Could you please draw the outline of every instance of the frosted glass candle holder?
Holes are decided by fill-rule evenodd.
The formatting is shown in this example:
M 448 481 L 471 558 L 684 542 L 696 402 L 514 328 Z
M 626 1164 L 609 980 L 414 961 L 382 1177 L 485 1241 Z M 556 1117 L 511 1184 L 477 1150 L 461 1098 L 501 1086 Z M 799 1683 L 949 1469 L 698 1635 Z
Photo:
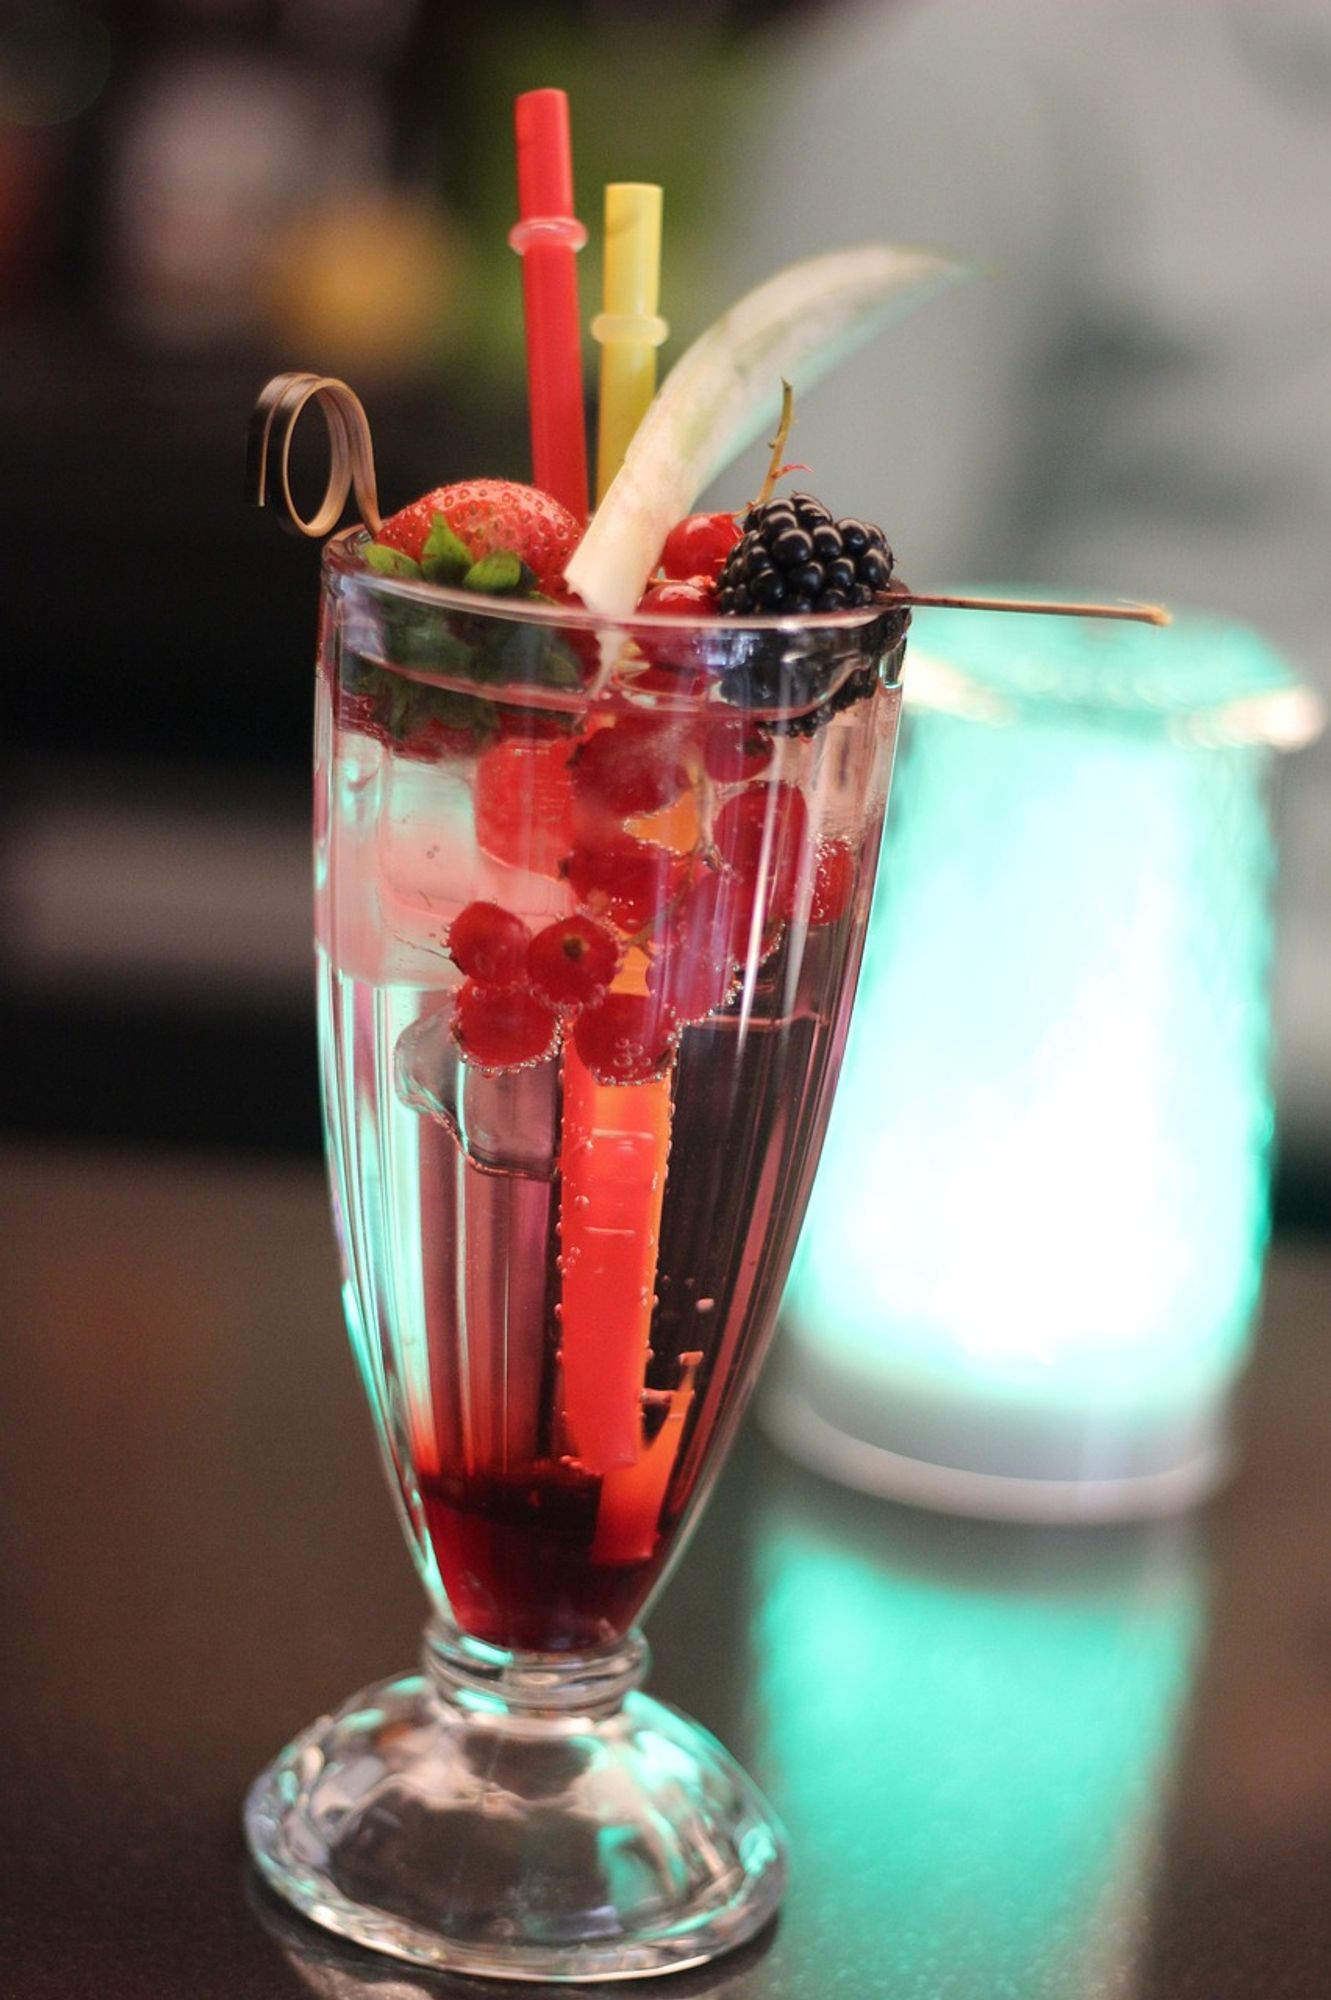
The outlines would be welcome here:
M 1274 846 L 1268 799 L 1272 755 L 1317 733 L 1318 706 L 1255 633 L 1197 616 L 1166 629 L 1010 615 L 916 613 L 908 733 L 844 1079 L 790 1288 L 766 1405 L 767 1424 L 794 1455 L 854 1485 L 957 1511 L 1029 1518 L 1112 1518 L 1182 1507 L 1212 1489 L 1227 1465 L 1226 1417 L 1251 1336 L 1266 1240 L 1272 1115 L 1267 994 Z

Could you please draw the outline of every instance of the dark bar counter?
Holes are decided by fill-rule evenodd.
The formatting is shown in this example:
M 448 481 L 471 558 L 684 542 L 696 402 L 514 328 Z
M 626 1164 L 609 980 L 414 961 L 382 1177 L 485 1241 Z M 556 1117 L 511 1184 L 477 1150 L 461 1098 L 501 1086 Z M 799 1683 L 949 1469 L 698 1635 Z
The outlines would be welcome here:
M 778 1924 L 743 1952 L 652 1990 L 763 2000 L 1328 2000 L 1331 1961 L 1331 1248 L 1291 1239 L 1273 1253 L 1261 1342 L 1242 1406 L 1240 1472 L 1201 1517 L 1143 1528 L 1029 1531 L 916 1515 L 835 1489 L 792 1467 L 749 1425 L 700 1531 L 649 1623 L 654 1692 L 701 1719 L 742 1758 L 788 1821 L 793 1882 Z M 307 1165 L 11 1144 L 0 1156 L 1 1261 L 0 1994 L 6 2000 L 292 2000 L 292 1996 L 522 1995 L 544 1990 L 422 1974 L 326 1938 L 274 1902 L 246 1866 L 238 1815 L 247 1782 L 289 1735 L 346 1694 L 414 1659 L 424 1607 L 390 1509 L 342 1328 L 322 1179 Z

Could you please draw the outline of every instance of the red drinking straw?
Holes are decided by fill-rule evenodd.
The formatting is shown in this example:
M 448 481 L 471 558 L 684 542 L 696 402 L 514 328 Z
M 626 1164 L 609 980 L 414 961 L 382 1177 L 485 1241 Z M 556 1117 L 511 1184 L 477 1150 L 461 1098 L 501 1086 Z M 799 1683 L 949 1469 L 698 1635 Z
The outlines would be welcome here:
M 588 482 L 580 338 L 580 315 L 575 257 L 588 235 L 573 213 L 573 182 L 567 95 L 562 90 L 547 88 L 519 94 L 515 104 L 519 219 L 508 239 L 522 258 L 533 482 L 563 504 L 580 524 L 588 515 Z

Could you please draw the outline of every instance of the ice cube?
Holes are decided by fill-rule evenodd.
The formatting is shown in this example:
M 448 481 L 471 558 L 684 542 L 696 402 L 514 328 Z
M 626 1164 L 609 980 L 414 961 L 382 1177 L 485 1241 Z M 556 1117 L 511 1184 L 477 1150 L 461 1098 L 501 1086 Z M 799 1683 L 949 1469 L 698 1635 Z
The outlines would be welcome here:
M 384 803 L 375 825 L 375 864 L 384 926 L 408 937 L 421 933 L 432 938 L 471 900 L 493 900 L 537 926 L 565 913 L 571 906 L 570 890 L 560 876 L 511 867 L 484 853 L 477 844 L 472 791 L 466 770 L 398 756 L 390 764 L 384 788 Z
M 545 1181 L 555 1179 L 559 1148 L 559 1064 L 555 1058 L 491 1075 L 463 1062 L 451 1031 L 452 1003 L 448 1001 L 415 1021 L 397 1039 L 394 1062 L 397 1093 L 404 1104 L 444 1122 L 469 1160 L 482 1171 Z

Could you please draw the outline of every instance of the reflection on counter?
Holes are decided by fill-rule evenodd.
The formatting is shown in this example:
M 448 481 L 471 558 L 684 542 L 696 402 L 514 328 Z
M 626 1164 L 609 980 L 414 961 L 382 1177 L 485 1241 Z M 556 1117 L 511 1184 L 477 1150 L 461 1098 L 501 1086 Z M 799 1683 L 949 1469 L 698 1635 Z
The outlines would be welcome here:
M 483 2000 L 489 1995 L 574 1993 L 589 1990 L 580 1986 L 499 1982 L 437 1972 L 382 1957 L 316 1928 L 270 1894 L 252 1867 L 246 1867 L 243 1892 L 250 1911 L 300 1981 L 301 1987 L 325 2000 L 462 2000 L 463 1994 Z M 590 1990 L 614 1995 L 632 1991 L 667 1994 L 671 2000 L 741 2000 L 745 1994 L 766 1994 L 774 1990 L 757 1970 L 767 1959 L 776 1929 L 771 1925 L 758 1939 L 709 1965 L 669 1976 L 665 1984 L 619 1981 L 594 1985 Z
M 1103 2000 L 1132 1992 L 1159 1832 L 1203 1622 L 1203 1576 L 1199 1550 L 1187 1526 L 1074 1533 L 963 1526 L 823 1493 L 811 1480 L 784 1484 L 764 1513 L 759 1547 L 760 1695 L 765 1724 L 754 1762 L 788 1827 L 795 1864 L 782 1927 L 887 1940 L 887 1957 L 867 1970 L 863 1992 L 904 2000 L 965 2000 L 1009 1994 L 1024 2000 Z M 783 1935 L 783 1947 L 813 1960 L 817 1948 Z

